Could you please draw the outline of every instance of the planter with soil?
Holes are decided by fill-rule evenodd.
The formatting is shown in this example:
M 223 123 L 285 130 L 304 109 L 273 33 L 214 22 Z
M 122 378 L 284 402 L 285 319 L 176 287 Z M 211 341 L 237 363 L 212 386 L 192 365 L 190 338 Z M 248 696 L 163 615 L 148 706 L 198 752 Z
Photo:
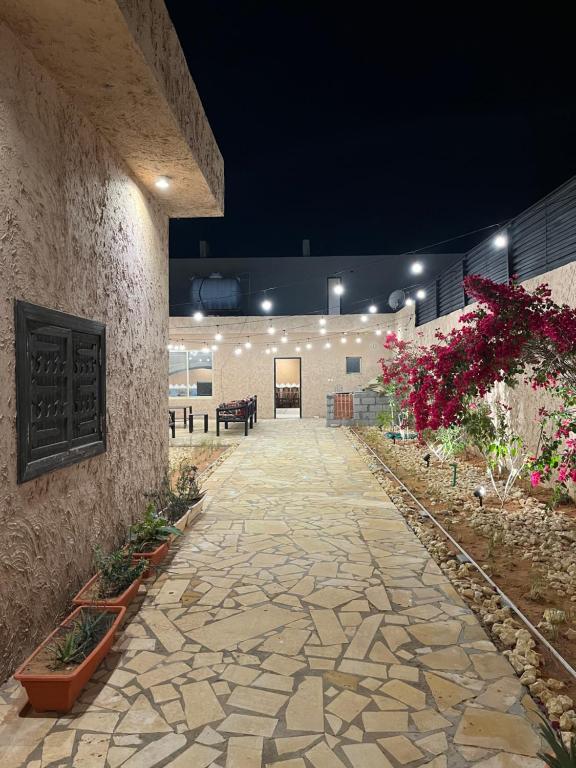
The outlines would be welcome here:
M 92 607 L 82 606 L 75 609 L 17 670 L 14 676 L 26 689 L 30 704 L 37 712 L 54 711 L 61 713 L 68 712 L 94 672 L 110 650 L 116 633 L 126 613 L 125 606 L 110 606 Z
M 146 559 L 148 566 L 142 574 L 142 579 L 148 579 L 153 575 L 157 566 L 168 556 L 170 542 L 167 541 L 144 544 L 143 547 L 144 551 L 131 553 L 134 560 Z
M 110 606 L 121 606 L 128 607 L 137 594 L 142 581 L 142 576 L 137 578 L 123 591 L 118 595 L 114 597 L 102 597 L 101 582 L 101 575 L 98 573 L 86 584 L 74 598 L 72 602 L 75 606 L 90 605 L 101 606 L 105 605 Z

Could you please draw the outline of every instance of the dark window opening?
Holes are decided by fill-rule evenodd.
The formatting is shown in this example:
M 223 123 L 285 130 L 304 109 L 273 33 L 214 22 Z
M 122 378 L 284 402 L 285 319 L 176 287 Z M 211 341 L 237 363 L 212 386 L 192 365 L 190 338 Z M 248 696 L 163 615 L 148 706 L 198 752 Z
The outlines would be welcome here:
M 22 483 L 45 473 L 83 460 L 106 450 L 105 429 L 105 325 L 23 302 L 16 302 L 16 371 L 18 450 L 18 482 Z
M 346 357 L 346 374 L 357 373 L 361 373 L 361 357 Z

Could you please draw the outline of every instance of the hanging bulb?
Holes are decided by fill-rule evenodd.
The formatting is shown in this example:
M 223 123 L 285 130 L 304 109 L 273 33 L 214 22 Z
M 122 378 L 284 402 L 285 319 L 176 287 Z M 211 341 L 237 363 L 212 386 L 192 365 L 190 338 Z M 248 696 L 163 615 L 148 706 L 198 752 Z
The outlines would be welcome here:
M 269 326 L 267 330 L 268 334 L 270 335 L 274 335 L 275 333 L 275 329 L 273 326 Z
M 247 340 L 244 345 L 245 348 L 247 349 L 251 349 L 252 347 L 251 341 Z
M 375 304 L 371 304 L 368 308 L 368 312 L 372 314 L 373 314 L 377 313 L 378 309 L 376 305 Z
M 321 327 L 319 332 L 320 332 L 321 335 L 325 335 L 327 331 L 328 330 L 324 327 Z
M 358 344 L 362 342 L 362 341 L 361 337 L 357 336 L 359 337 L 356 337 L 355 342 Z
M 340 339 L 340 341 L 342 344 L 346 344 L 347 342 L 347 338 L 344 334 Z
M 282 334 L 281 341 L 282 343 L 286 343 L 288 342 L 288 338 L 285 331 L 283 331 L 283 336 Z
M 219 342 L 222 341 L 223 337 L 223 336 L 219 330 L 218 326 L 217 328 L 217 331 L 214 337 L 215 341 Z
M 273 305 L 271 300 L 265 297 L 262 301 L 261 303 L 261 307 L 265 312 L 269 312 L 272 308 Z
M 381 336 L 382 332 L 381 329 L 377 329 L 375 332 L 376 337 L 377 336 Z
M 197 321 L 201 321 L 202 320 L 204 316 L 202 312 L 198 310 L 196 311 L 195 311 L 193 315 L 193 319 Z
M 325 326 L 326 324 L 326 319 L 322 317 L 322 318 L 319 319 L 319 323 L 321 326 Z

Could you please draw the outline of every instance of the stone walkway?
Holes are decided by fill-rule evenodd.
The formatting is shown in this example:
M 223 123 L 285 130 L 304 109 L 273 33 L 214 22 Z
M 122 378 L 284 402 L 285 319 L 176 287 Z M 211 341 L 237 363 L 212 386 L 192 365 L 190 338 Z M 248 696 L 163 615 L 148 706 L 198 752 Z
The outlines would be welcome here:
M 261 422 L 210 478 L 206 513 L 179 545 L 168 568 L 150 589 L 106 662 L 69 716 L 8 718 L 0 729 L 1 768 L 58 766 L 128 768 L 256 768 L 272 765 L 284 768 L 465 768 L 541 768 L 533 705 L 512 670 L 411 531 L 341 430 L 327 429 L 319 421 Z M 20 694 L 13 684 L 3 688 L 5 705 Z

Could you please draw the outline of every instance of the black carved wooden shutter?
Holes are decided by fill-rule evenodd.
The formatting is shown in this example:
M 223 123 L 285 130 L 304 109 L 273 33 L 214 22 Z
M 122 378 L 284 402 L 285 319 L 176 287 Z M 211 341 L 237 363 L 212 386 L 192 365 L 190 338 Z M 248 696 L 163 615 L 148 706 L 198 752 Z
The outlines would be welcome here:
M 74 332 L 72 336 L 72 358 L 73 362 L 72 379 L 72 401 L 73 405 L 72 426 L 72 443 L 74 447 L 94 442 L 102 437 L 102 423 L 100 381 L 100 375 L 101 349 L 99 336 L 85 333 Z

